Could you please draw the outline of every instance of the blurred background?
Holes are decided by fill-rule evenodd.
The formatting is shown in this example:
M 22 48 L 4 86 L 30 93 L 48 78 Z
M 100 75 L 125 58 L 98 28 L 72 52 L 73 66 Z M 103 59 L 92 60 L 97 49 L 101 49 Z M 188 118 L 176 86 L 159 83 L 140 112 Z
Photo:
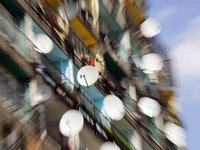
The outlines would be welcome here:
M 200 45 L 200 12 L 198 0 L 182 1 L 165 0 L 161 1 L 153 0 L 0 0 L 0 150 L 107 150 L 184 150 L 188 149 L 195 150 L 200 147 L 198 137 L 200 133 L 198 129 L 200 125 L 199 93 L 200 85 L 200 64 L 198 52 Z
M 167 0 L 159 1 L 153 0 L 149 0 L 149 8 L 148 12 L 149 16 L 154 17 L 160 21 L 162 29 L 162 31 L 159 36 L 160 40 L 165 47 L 165 51 L 167 52 L 171 59 L 173 65 L 172 66 L 175 85 L 176 96 L 181 108 L 180 109 L 180 116 L 185 124 L 187 135 L 188 148 L 192 150 L 198 149 L 200 146 L 198 136 L 200 132 L 198 128 L 200 124 L 199 108 L 200 100 L 199 88 L 200 78 L 200 62 L 198 58 L 200 45 L 199 46 L 200 38 L 199 28 L 200 20 L 200 11 L 198 8 L 199 1 L 195 0 L 187 1 L 188 0 L 179 1 Z

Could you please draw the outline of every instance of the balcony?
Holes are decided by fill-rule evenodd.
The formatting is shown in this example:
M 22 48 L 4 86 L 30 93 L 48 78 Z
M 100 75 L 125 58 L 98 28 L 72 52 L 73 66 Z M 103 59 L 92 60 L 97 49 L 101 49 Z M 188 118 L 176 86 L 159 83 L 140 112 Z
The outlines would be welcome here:
M 85 44 L 87 47 L 92 48 L 97 44 L 98 34 L 96 33 L 98 33 L 97 29 L 94 28 L 92 21 L 92 17 L 90 13 L 88 8 L 90 3 L 85 1 L 86 4 L 83 5 L 86 5 L 85 8 L 82 8 L 80 4 L 82 3 L 79 3 L 71 1 L 70 3 L 66 3 L 65 9 L 69 20 L 69 24 L 71 28 L 81 39 Z
M 99 2 L 99 11 L 101 27 L 100 29 L 104 32 L 106 32 L 102 30 L 102 26 L 104 22 L 106 29 L 107 27 L 108 33 L 108 38 L 114 40 L 119 40 L 121 35 L 123 32 L 124 25 L 122 20 L 118 20 L 125 17 L 119 15 L 123 15 L 118 12 L 118 11 L 121 6 L 118 1 L 114 1 L 113 3 L 109 1 L 105 1 L 101 0 Z

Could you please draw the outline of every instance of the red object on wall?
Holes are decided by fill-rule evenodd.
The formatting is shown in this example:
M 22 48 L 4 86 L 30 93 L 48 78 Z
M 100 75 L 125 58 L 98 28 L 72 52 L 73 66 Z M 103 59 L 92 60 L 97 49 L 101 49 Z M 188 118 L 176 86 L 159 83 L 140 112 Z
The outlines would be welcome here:
M 92 57 L 89 61 L 89 65 L 95 66 L 93 65 L 95 65 L 95 62 L 93 58 Z

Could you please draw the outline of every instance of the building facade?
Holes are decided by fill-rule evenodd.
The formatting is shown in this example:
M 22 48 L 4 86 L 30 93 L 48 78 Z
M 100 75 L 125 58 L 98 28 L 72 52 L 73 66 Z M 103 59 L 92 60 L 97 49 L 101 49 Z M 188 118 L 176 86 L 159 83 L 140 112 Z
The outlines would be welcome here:
M 146 10 L 146 2 L 142 0 L 31 0 L 1 0 L 0 11 L 0 82 L 1 118 L 1 145 L 0 149 L 26 149 L 30 150 L 47 149 L 49 150 L 64 149 L 98 150 L 105 141 L 110 141 L 114 143 L 124 150 L 148 150 L 155 149 L 172 150 L 185 149 L 183 142 L 174 142 L 165 131 L 165 124 L 169 122 L 182 127 L 175 105 L 172 77 L 170 71 L 170 63 L 168 58 L 158 45 L 158 41 L 153 38 L 148 38 L 142 35 L 140 28 L 141 24 L 147 19 Z M 59 130 L 59 123 L 63 114 L 70 109 L 75 109 L 82 113 L 84 120 L 84 126 L 78 137 L 65 137 Z M 123 103 L 125 113 L 123 118 L 119 120 L 110 119 L 103 106 L 103 101 L 106 95 L 116 95 Z M 98 79 L 93 86 L 81 86 L 76 78 L 80 68 L 88 65 L 93 66 L 97 69 L 99 74 Z M 145 73 L 145 70 L 140 66 L 144 55 L 155 53 L 161 56 L 163 67 L 150 73 Z M 139 103 L 143 97 L 152 99 L 159 104 L 160 113 L 154 116 L 150 116 L 141 109 Z M 147 107 L 151 107 L 150 103 Z

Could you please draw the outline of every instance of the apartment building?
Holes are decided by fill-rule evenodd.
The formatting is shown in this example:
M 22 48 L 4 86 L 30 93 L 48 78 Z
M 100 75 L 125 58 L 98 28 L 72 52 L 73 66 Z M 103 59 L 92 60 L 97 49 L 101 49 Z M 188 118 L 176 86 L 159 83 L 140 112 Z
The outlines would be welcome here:
M 141 30 L 142 24 L 148 19 L 146 13 L 146 1 L 140 0 L 28 0 L 1 0 L 0 15 L 0 72 L 0 83 L 1 115 L 1 149 L 46 149 L 50 150 L 63 149 L 97 150 L 105 148 L 105 142 L 111 142 L 107 145 L 114 145 L 113 149 L 132 150 L 142 150 L 161 149 L 172 150 L 185 149 L 185 145 L 182 125 L 175 104 L 172 79 L 170 71 L 170 61 L 154 37 L 145 36 Z M 65 114 L 72 110 L 82 116 L 84 121 L 76 120 L 68 133 L 69 128 L 67 124 L 61 130 L 61 121 Z M 79 130 L 72 135 L 71 130 L 79 126 Z M 73 113 L 67 117 L 73 119 Z

